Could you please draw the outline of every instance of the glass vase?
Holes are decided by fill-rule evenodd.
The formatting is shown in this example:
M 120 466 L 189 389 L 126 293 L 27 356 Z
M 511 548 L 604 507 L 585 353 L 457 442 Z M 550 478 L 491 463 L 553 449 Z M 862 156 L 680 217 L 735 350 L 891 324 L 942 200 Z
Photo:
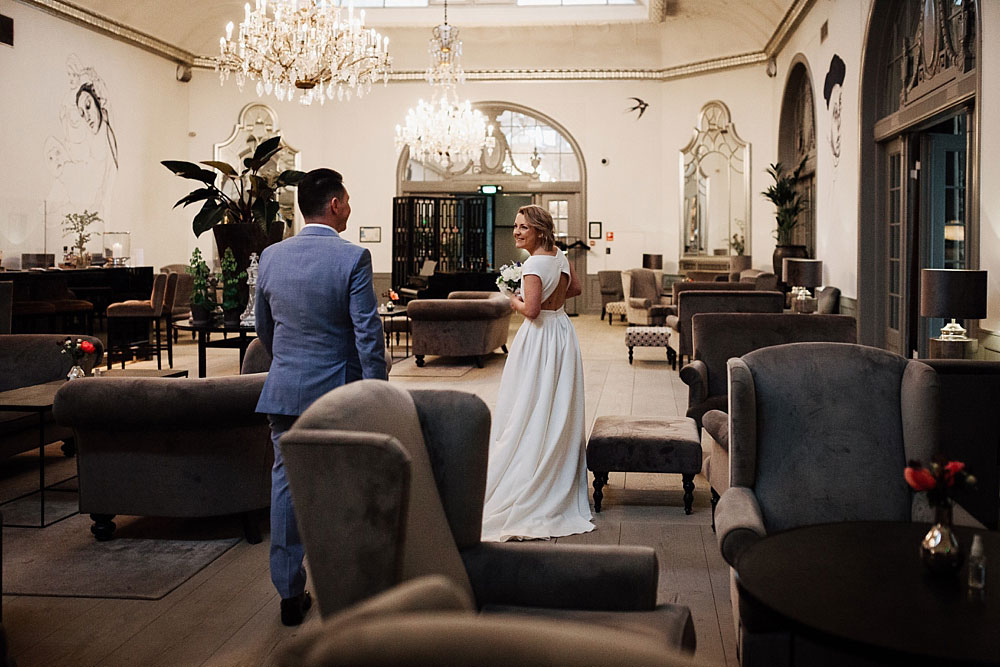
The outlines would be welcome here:
M 953 531 L 952 518 L 952 505 L 950 501 L 944 504 L 935 506 L 935 523 L 923 538 L 920 550 L 922 562 L 929 572 L 938 575 L 946 575 L 956 573 L 963 563 L 964 557 L 957 538 Z
M 78 364 L 74 364 L 71 368 L 67 374 L 67 380 L 72 380 L 83 377 L 86 377 L 86 372 L 84 368 Z

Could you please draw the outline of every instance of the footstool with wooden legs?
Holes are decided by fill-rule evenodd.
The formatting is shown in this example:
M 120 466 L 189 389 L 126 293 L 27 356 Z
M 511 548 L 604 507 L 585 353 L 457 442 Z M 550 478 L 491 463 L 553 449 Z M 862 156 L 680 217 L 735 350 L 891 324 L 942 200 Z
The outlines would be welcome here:
M 610 472 L 635 472 L 681 474 L 684 492 L 683 500 L 685 514 L 692 514 L 694 478 L 702 469 L 702 449 L 695 421 L 687 417 L 648 418 L 624 416 L 603 416 L 596 419 L 587 447 L 587 466 L 594 474 L 594 508 L 597 513 L 601 512 L 603 493 Z
M 633 347 L 664 347 L 666 350 L 667 360 L 676 369 L 676 351 L 669 346 L 671 328 L 666 326 L 629 326 L 626 332 L 625 339 L 626 346 L 628 347 L 629 363 L 633 363 Z

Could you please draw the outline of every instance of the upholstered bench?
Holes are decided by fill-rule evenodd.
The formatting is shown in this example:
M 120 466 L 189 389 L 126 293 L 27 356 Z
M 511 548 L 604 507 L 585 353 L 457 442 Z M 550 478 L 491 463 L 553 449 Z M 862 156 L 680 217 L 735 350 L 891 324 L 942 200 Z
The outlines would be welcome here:
M 605 304 L 604 309 L 608 316 L 608 322 L 611 326 L 615 315 L 619 316 L 620 321 L 624 321 L 627 313 L 625 301 L 615 301 Z
M 594 474 L 594 504 L 596 512 L 600 513 L 603 495 L 602 488 L 607 484 L 609 472 L 645 472 L 682 474 L 685 514 L 692 514 L 694 475 L 702 470 L 702 450 L 695 421 L 686 417 L 646 418 L 615 416 L 603 416 L 596 420 L 587 447 L 587 466 Z
M 665 326 L 631 326 L 626 330 L 625 341 L 628 348 L 629 364 L 633 363 L 633 347 L 662 347 L 666 348 L 667 359 L 674 368 L 676 364 L 676 352 L 669 346 L 670 328 Z

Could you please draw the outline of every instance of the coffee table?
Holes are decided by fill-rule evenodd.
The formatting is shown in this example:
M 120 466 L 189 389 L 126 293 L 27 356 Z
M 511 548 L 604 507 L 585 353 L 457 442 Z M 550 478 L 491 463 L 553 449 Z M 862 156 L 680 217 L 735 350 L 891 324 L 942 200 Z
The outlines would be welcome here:
M 774 615 L 789 631 L 837 651 L 848 652 L 882 664 L 1000 664 L 1000 533 L 957 527 L 961 548 L 968 553 L 974 533 L 982 536 L 987 558 L 987 582 L 983 592 L 967 589 L 967 572 L 964 566 L 955 578 L 933 578 L 926 573 L 919 557 L 918 544 L 930 525 L 905 522 L 846 522 L 802 527 L 771 535 L 748 547 L 739 558 L 736 581 L 743 607 L 745 602 Z
M 203 325 L 193 325 L 190 320 L 174 322 L 173 327 L 179 330 L 196 332 L 198 342 L 198 378 L 206 378 L 206 348 L 239 348 L 241 368 L 247 348 L 255 337 L 255 328 L 251 326 L 239 326 L 235 327 L 227 326 L 221 322 L 214 322 Z M 225 338 L 221 340 L 211 341 L 211 333 L 237 334 L 235 338 Z
M 386 338 L 386 345 L 392 358 L 397 358 L 393 353 L 394 349 L 392 341 L 392 334 L 395 333 L 396 337 L 396 343 L 395 347 L 398 347 L 400 333 L 405 333 L 405 342 L 404 355 L 398 358 L 405 358 L 409 356 L 410 331 L 409 322 L 409 318 L 407 312 L 407 306 L 396 306 L 392 309 L 388 310 L 383 306 L 379 306 L 378 313 L 381 319 Z
M 48 523 L 45 522 L 45 491 L 73 479 L 74 475 L 53 484 L 46 485 L 45 480 L 44 449 L 47 444 L 45 436 L 45 424 L 47 415 L 51 412 L 56 394 L 61 387 L 66 384 L 67 380 L 57 380 L 51 382 L 23 387 L 6 391 L 0 393 L 0 411 L 11 412 L 26 412 L 38 414 L 39 444 L 39 490 L 29 492 L 8 500 L 4 504 L 16 501 L 36 493 L 40 494 L 40 505 L 39 524 L 2 524 L 9 527 L 43 528 L 69 517 L 65 516 Z M 102 377 L 187 377 L 188 371 L 183 369 L 158 370 L 154 369 L 114 369 L 103 373 Z M 72 454 L 71 449 L 66 454 Z

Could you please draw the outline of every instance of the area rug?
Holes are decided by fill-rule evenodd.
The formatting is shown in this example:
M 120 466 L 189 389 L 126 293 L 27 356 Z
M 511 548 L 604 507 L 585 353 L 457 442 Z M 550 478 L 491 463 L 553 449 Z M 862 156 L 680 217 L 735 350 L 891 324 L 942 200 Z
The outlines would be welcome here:
M 115 598 L 155 600 L 164 597 L 234 546 L 242 538 L 238 520 L 185 521 L 136 517 L 115 517 L 118 528 L 114 539 L 99 543 L 90 532 L 90 516 L 78 515 L 42 529 L 3 528 L 3 593 L 13 595 Z
M 415 357 L 408 357 L 402 360 L 394 361 L 389 377 L 462 377 L 475 367 L 474 359 L 467 357 L 448 357 L 430 356 L 425 358 L 425 364 L 423 368 L 416 366 Z

